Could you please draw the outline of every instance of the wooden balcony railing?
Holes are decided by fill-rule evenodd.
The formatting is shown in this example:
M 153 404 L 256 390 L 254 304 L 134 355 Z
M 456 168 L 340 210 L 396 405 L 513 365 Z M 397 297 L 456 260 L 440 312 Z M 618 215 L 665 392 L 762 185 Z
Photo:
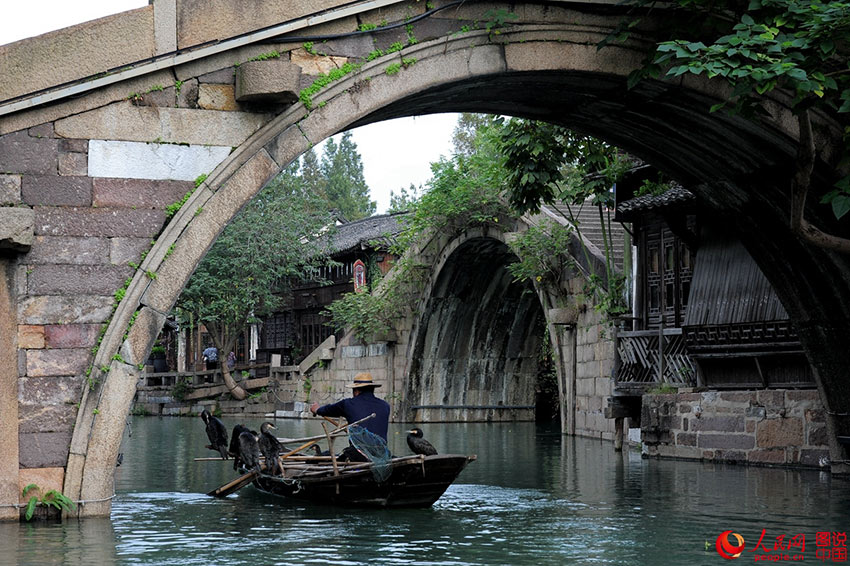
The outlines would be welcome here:
M 671 328 L 660 330 L 634 331 L 618 331 L 616 335 L 616 345 L 617 357 L 615 367 L 615 384 L 626 383 L 643 384 L 664 383 L 687 387 L 696 385 L 694 364 L 687 354 L 681 328 Z

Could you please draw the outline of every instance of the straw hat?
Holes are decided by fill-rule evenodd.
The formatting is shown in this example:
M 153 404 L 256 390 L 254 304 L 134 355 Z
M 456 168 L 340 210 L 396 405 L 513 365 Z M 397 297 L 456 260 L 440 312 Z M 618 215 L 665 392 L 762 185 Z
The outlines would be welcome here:
M 354 389 L 358 388 L 367 387 L 381 387 L 381 384 L 373 382 L 372 375 L 367 372 L 363 372 L 355 375 L 354 378 L 353 383 L 347 385 L 347 387 Z

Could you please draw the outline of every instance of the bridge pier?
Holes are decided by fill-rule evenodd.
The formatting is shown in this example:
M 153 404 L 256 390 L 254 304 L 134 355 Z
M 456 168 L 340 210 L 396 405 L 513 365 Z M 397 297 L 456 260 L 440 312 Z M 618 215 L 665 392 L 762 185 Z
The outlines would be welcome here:
M 19 436 L 18 383 L 16 335 L 15 269 L 17 262 L 11 257 L 0 257 L 0 520 L 16 520 L 20 511 L 11 505 L 19 503 Z

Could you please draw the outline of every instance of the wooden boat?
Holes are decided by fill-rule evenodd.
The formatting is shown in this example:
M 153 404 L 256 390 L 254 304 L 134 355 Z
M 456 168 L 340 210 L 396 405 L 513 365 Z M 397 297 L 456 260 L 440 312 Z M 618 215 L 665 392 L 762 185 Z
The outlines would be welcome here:
M 318 503 L 345 506 L 389 508 L 398 507 L 428 507 L 438 500 L 469 462 L 474 461 L 477 456 L 455 455 L 422 456 L 418 455 L 395 458 L 391 460 L 391 472 L 385 481 L 377 481 L 371 463 L 347 463 L 334 466 L 330 463 L 312 464 L 285 463 L 282 477 L 263 474 L 254 474 L 252 483 L 260 491 L 275 495 Z

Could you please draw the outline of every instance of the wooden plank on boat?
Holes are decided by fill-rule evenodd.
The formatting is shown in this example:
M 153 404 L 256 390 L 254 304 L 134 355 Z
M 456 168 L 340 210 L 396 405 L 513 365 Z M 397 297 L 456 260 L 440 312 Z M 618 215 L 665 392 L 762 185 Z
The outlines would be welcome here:
M 235 479 L 228 483 L 223 485 L 208 493 L 207 495 L 221 498 L 226 497 L 231 494 L 240 489 L 255 479 L 258 474 L 256 471 L 252 471 Z

